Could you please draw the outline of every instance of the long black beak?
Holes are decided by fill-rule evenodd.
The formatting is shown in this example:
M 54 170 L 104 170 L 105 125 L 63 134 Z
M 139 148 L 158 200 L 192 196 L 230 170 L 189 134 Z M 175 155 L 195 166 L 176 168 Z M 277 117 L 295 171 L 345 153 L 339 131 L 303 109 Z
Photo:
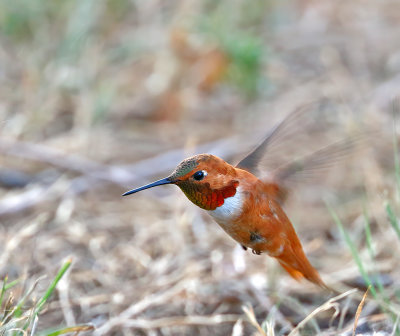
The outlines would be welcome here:
M 161 185 L 174 183 L 174 181 L 172 181 L 167 177 L 168 178 L 161 179 L 152 183 L 146 185 L 138 188 L 137 189 L 133 189 L 124 193 L 122 196 L 126 196 L 146 189 Z

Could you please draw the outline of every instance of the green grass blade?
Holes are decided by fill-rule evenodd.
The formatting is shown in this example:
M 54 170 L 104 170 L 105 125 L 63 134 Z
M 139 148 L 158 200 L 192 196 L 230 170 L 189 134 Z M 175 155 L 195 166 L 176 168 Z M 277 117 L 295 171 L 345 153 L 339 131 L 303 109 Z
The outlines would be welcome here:
M 0 295 L 0 312 L 3 302 L 5 293 L 10 289 L 20 282 L 20 279 L 15 280 L 9 283 L 8 282 L 8 276 L 5 276 L 2 287 Z M 7 316 L 7 312 L 5 310 L 4 313 L 2 317 L 1 316 L 1 320 L 3 320 L 3 318 Z
M 34 322 L 38 315 L 41 311 L 44 305 L 50 297 L 54 291 L 58 283 L 64 275 L 71 265 L 72 261 L 71 259 L 68 259 L 63 265 L 55 277 L 43 296 L 42 297 L 38 302 L 33 312 L 25 325 L 24 324 L 23 330 L 27 330 L 32 323 L 34 323 Z
M 390 223 L 397 235 L 400 241 L 400 229 L 398 221 L 396 215 L 395 215 L 389 202 L 386 202 L 385 207 L 388 217 Z
M 375 260 L 376 252 L 373 245 L 372 235 L 370 225 L 370 219 L 367 210 L 366 206 L 364 206 L 363 213 L 364 214 L 365 228 L 366 242 L 369 254 L 372 262 L 374 266 L 374 282 L 375 282 L 379 292 L 382 296 L 384 302 L 388 303 L 389 301 L 385 293 L 384 287 L 382 283 L 381 278 L 376 270 L 376 264 Z
M 396 106 L 393 106 L 393 143 L 394 159 L 395 177 L 398 197 L 400 197 L 400 162 L 398 152 L 398 145 L 396 133 L 396 121 L 395 110 Z
M 5 276 L 2 287 L 0 294 L 0 307 L 1 307 L 3 302 L 4 296 L 6 292 L 6 291 L 10 289 L 16 285 L 20 282 L 20 279 L 15 280 L 9 283 L 8 282 L 8 276 Z
M 10 282 L 5 285 L 4 290 L 6 291 L 17 285 L 17 284 L 21 282 L 21 279 L 18 279 L 14 280 Z
M 353 258 L 358 268 L 361 275 L 368 286 L 371 286 L 370 290 L 372 295 L 377 299 L 377 294 L 375 288 L 372 283 L 370 278 L 367 273 L 355 245 L 347 231 L 345 229 L 341 221 L 335 211 L 327 203 L 327 207 L 332 217 L 339 229 L 347 244 L 350 249 Z
M 366 241 L 368 250 L 371 260 L 375 260 L 376 252 L 373 245 L 372 235 L 370 225 L 370 220 L 365 204 L 364 207 L 363 212 L 365 224 L 365 229 Z
M 22 308 L 26 301 L 33 292 L 39 282 L 42 278 L 38 278 L 34 283 L 19 301 L 17 305 L 14 306 L 14 307 L 9 314 L 9 316 L 12 316 L 16 318 L 20 317 L 22 314 Z
M 4 297 L 5 291 L 6 293 L 6 287 L 8 279 L 8 276 L 6 275 L 3 281 L 3 283 L 0 295 L 0 308 L 1 308 Z
M 375 288 L 371 281 L 371 280 L 366 271 L 356 248 L 348 233 L 345 229 L 341 221 L 337 215 L 331 207 L 327 203 L 327 207 L 329 211 L 351 251 L 353 259 L 354 259 L 365 282 L 370 287 L 370 291 L 374 298 L 378 301 L 382 308 L 384 312 L 388 314 L 393 321 L 395 320 L 395 315 L 388 299 L 384 291 L 384 288 L 378 276 L 376 280 L 379 291 L 382 296 L 382 300 L 378 298 L 378 296 Z
M 42 309 L 44 305 L 52 294 L 58 283 L 64 275 L 71 265 L 72 261 L 72 259 L 68 259 L 63 265 L 57 274 L 47 290 L 43 296 L 39 301 L 36 308 L 35 314 L 38 314 Z
M 85 325 L 80 325 L 69 327 L 64 328 L 51 332 L 43 334 L 40 335 L 43 336 L 56 336 L 65 334 L 69 333 L 73 333 L 78 334 L 79 332 L 83 332 L 90 331 L 95 329 L 93 325 L 87 324 L 83 324 Z

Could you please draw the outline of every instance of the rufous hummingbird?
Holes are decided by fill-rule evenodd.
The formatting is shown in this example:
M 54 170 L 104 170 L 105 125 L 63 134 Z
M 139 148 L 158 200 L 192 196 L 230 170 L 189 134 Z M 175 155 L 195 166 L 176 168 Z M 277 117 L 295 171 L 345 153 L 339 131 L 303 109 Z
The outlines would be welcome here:
M 199 207 L 207 211 L 222 228 L 227 233 L 245 249 L 250 248 L 257 256 L 263 252 L 277 259 L 280 264 L 291 276 L 297 280 L 304 278 L 322 287 L 326 287 L 316 269 L 311 265 L 304 252 L 301 243 L 291 222 L 282 208 L 284 189 L 283 180 L 305 166 L 296 161 L 282 167 L 272 174 L 268 180 L 262 179 L 255 176 L 258 170 L 260 161 L 268 146 L 276 138 L 278 134 L 289 122 L 293 123 L 297 117 L 296 113 L 292 113 L 272 130 L 262 143 L 235 166 L 228 163 L 216 156 L 209 154 L 201 154 L 190 157 L 182 161 L 168 177 L 127 192 L 123 196 L 129 195 L 156 186 L 168 184 L 175 184 L 182 190 L 189 200 Z M 339 153 L 344 145 L 340 143 L 325 148 L 306 157 L 305 163 L 310 162 L 317 166 L 322 163 L 330 152 Z

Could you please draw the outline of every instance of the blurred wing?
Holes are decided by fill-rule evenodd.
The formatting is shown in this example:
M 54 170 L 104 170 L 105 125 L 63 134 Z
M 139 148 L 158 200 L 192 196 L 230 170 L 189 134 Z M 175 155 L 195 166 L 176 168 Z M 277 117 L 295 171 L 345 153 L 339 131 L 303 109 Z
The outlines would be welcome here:
M 297 182 L 307 182 L 336 165 L 356 152 L 366 144 L 368 139 L 374 134 L 370 132 L 360 133 L 326 145 L 327 141 L 327 133 L 334 130 L 331 125 L 327 124 L 328 121 L 321 110 L 315 110 L 315 102 L 301 107 L 291 113 L 269 132 L 265 138 L 257 147 L 238 163 L 236 167 L 246 170 L 258 176 L 271 186 L 271 193 L 275 194 L 278 201 L 284 201 L 290 189 L 295 186 Z M 311 114 L 314 109 L 319 115 Z
M 283 165 L 272 171 L 265 181 L 271 188 L 271 192 L 279 203 L 284 203 L 290 191 L 296 184 L 296 182 L 310 182 L 310 179 L 317 177 L 321 173 L 331 168 L 347 157 L 351 154 L 355 153 L 355 150 L 367 140 L 366 135 L 362 135 L 352 138 L 348 138 L 337 142 Z
M 299 108 L 290 114 L 272 129 L 262 142 L 251 152 L 236 165 L 237 168 L 243 169 L 255 174 L 258 172 L 258 167 L 265 154 L 270 147 L 285 138 L 291 135 L 290 133 L 298 132 L 299 126 L 299 122 L 309 110 L 311 104 L 308 104 Z
M 272 180 L 280 185 L 284 185 L 291 181 L 302 180 L 313 176 L 317 173 L 330 168 L 356 151 L 356 148 L 363 144 L 367 139 L 367 135 L 361 134 L 354 137 L 344 139 L 329 145 L 321 149 L 279 167 L 272 172 Z

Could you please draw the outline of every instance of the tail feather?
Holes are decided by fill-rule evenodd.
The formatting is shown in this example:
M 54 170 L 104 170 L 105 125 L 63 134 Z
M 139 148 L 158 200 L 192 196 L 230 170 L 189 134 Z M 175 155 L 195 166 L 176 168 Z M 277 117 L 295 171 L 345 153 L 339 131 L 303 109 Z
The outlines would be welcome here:
M 302 249 L 295 252 L 298 253 L 284 253 L 277 258 L 281 266 L 295 279 L 299 281 L 304 278 L 313 283 L 319 286 L 324 288 L 328 288 L 322 280 L 316 269 L 311 265 L 304 253 Z
M 291 277 L 298 281 L 300 281 L 303 277 L 304 279 L 304 274 L 297 270 L 287 265 L 283 262 L 279 260 L 278 259 L 279 264 L 289 273 Z

